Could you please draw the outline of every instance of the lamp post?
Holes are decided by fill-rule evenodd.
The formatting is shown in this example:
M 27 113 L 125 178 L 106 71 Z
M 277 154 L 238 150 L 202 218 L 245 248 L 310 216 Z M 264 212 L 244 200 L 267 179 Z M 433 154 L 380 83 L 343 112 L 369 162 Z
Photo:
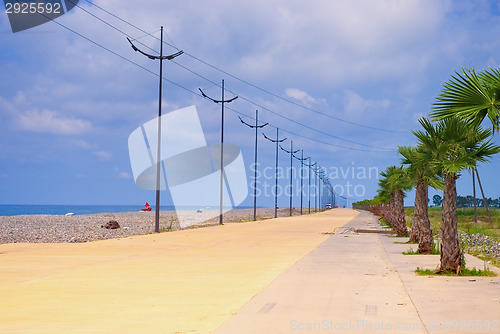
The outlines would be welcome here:
M 182 54 L 183 54 L 183 50 L 168 56 L 163 56 L 163 26 L 161 26 L 160 52 L 159 56 L 152 55 L 144 52 L 137 48 L 127 36 L 127 39 L 134 51 L 138 52 L 146 56 L 152 60 L 160 60 L 159 88 L 159 97 L 158 120 L 158 137 L 157 150 L 156 183 L 156 196 L 155 219 L 155 232 L 159 234 L 159 222 L 160 200 L 160 180 L 161 158 L 161 124 L 162 102 L 162 83 L 163 79 L 162 72 L 163 65 L 162 67 L 163 60 L 171 60 Z
M 336 204 L 335 193 L 332 187 L 332 208 L 335 208 Z
M 333 202 L 334 204 L 333 196 L 334 196 L 332 187 L 330 182 L 328 178 L 327 178 L 325 182 L 325 186 L 328 194 L 328 205 L 329 203 L 332 209 L 333 207 Z
M 292 155 L 298 160 L 300 160 L 301 164 L 301 183 L 300 187 L 301 199 L 300 198 L 301 207 L 300 212 L 302 216 L 303 212 L 303 176 L 304 164 L 304 160 L 310 159 L 308 158 L 310 157 L 304 158 L 303 155 L 303 148 L 301 151 L 301 158 L 295 157 L 295 155 Z
M 316 187 L 315 191 L 314 206 L 315 214 L 317 211 L 317 202 L 318 198 L 319 182 L 319 165 L 317 165 L 314 171 L 315 171 L 316 179 Z
M 262 128 L 268 125 L 268 123 L 262 124 L 263 125 L 258 125 L 258 110 L 256 110 L 255 123 L 255 125 L 251 125 L 242 120 L 241 117 L 238 116 L 241 122 L 251 128 L 255 128 L 255 150 L 254 171 L 254 211 L 253 213 L 254 217 L 254 221 L 256 221 L 256 190 L 257 184 L 256 186 L 257 180 L 256 182 L 257 176 L 257 153 L 258 133 L 257 133 L 259 128 Z
M 291 141 L 290 146 L 290 151 L 289 151 L 285 149 L 280 145 L 280 148 L 287 153 L 291 154 L 290 155 L 290 216 L 292 216 L 292 212 L 293 192 L 293 154 L 298 152 L 300 150 L 293 151 L 293 141 Z
M 276 143 L 276 158 L 275 177 L 275 218 L 277 218 L 277 203 L 278 183 L 278 147 L 279 143 L 284 141 L 288 138 L 279 139 L 279 128 L 276 128 L 276 138 L 275 140 L 268 137 L 263 133 L 263 136 L 268 140 L 272 142 Z
M 224 85 L 224 80 L 222 80 L 222 95 L 221 100 L 217 100 L 210 97 L 205 94 L 201 88 L 199 89 L 203 97 L 207 98 L 215 103 L 221 104 L 221 110 L 222 108 L 221 117 L 221 145 L 220 168 L 220 209 L 219 224 L 222 225 L 223 223 L 223 187 L 224 169 L 223 158 L 224 158 L 223 154 L 224 132 L 224 104 L 229 103 L 237 99 L 239 97 L 237 96 L 227 100 L 224 99 L 224 94 L 225 90 Z
M 308 157 L 309 161 L 309 164 L 307 165 L 309 168 L 308 176 L 309 178 L 308 198 L 309 212 L 308 212 L 310 215 L 311 211 L 311 205 L 310 196 L 311 188 L 310 190 L 311 184 L 311 167 L 315 166 L 317 165 L 316 161 L 314 164 L 311 164 L 311 159 L 312 158 Z
M 323 180 L 324 174 L 324 170 L 322 169 L 319 170 L 318 191 L 318 211 L 321 212 L 322 205 L 321 202 L 321 194 L 322 190 L 325 185 L 324 178 Z M 321 182 L 323 182 L 323 185 L 321 185 Z

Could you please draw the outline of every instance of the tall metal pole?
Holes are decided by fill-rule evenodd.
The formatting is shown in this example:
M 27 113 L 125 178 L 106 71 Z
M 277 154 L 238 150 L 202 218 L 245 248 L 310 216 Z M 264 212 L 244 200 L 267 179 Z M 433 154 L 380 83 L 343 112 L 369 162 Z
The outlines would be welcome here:
M 317 203 L 318 197 L 319 183 L 319 166 L 316 166 L 315 170 L 316 178 L 316 182 L 317 184 L 315 194 L 315 212 L 317 212 Z
M 477 178 L 479 186 L 480 186 L 480 190 L 483 198 L 483 202 L 489 219 L 490 224 L 492 222 L 491 215 L 489 210 L 487 201 L 485 197 L 481 182 L 479 176 L 477 169 L 478 168 L 474 168 Z
M 311 159 L 312 158 L 308 157 L 309 161 L 309 164 L 307 165 L 309 168 L 308 172 L 309 182 L 308 194 L 308 198 L 309 214 L 311 213 L 311 202 L 310 197 L 311 189 L 311 167 L 315 166 L 317 165 L 316 161 L 314 164 L 311 164 Z
M 160 51 L 160 69 L 159 92 L 158 129 L 157 131 L 158 135 L 157 151 L 156 184 L 156 194 L 155 217 L 155 232 L 158 233 L 159 231 L 159 224 L 160 202 L 160 183 L 161 155 L 161 129 L 162 95 L 162 68 L 163 58 L 162 60 L 163 52 L 163 26 L 161 26 Z
M 222 225 L 223 223 L 223 189 L 224 167 L 224 156 L 223 152 L 224 134 L 224 104 L 229 103 L 233 101 L 238 98 L 238 95 L 228 100 L 224 100 L 224 94 L 225 90 L 224 85 L 224 80 L 222 80 L 222 96 L 221 100 L 217 100 L 210 97 L 205 94 L 201 88 L 198 88 L 204 97 L 211 100 L 216 103 L 220 103 L 222 111 L 221 116 L 221 145 L 220 168 L 220 207 L 219 224 Z
M 162 64 L 163 60 L 171 60 L 183 53 L 183 51 L 180 51 L 174 54 L 167 56 L 163 56 L 163 26 L 161 26 L 160 51 L 160 56 L 155 56 L 144 52 L 138 49 L 132 42 L 127 36 L 127 38 L 133 49 L 133 50 L 142 54 L 153 60 L 160 60 L 159 90 L 158 124 L 157 134 L 158 136 L 157 150 L 156 181 L 156 196 L 155 219 L 155 232 L 159 234 L 159 224 L 160 202 L 160 197 L 161 155 L 161 126 L 162 104 L 162 83 L 163 79 L 162 72 Z
M 223 145 L 224 141 L 224 80 L 222 80 L 221 105 L 222 112 L 221 113 L 221 144 L 220 153 L 221 151 L 220 160 L 220 209 L 219 224 L 222 225 L 223 223 L 223 188 L 224 166 L 223 162 L 224 154 L 223 156 L 224 147 Z
M 304 161 L 303 154 L 303 148 L 301 151 L 301 183 L 300 189 L 301 197 L 300 201 L 301 205 L 300 213 L 302 216 L 303 212 L 303 159 Z
M 304 158 L 303 155 L 303 150 L 302 148 L 301 158 L 297 158 L 294 154 L 293 157 L 294 157 L 301 162 L 301 175 L 300 180 L 301 178 L 300 187 L 300 192 L 301 196 L 300 200 L 301 206 L 300 212 L 302 216 L 303 212 L 303 179 L 304 165 L 304 160 L 310 159 L 308 158 L 310 157 Z
M 319 174 L 318 189 L 318 211 L 321 212 L 322 205 L 321 202 L 321 196 L 322 190 L 325 184 L 324 185 L 323 174 L 323 170 L 321 169 Z M 321 182 L 323 182 L 323 185 L 321 185 Z
M 277 127 L 276 140 L 276 158 L 275 177 L 275 218 L 277 218 L 277 202 L 278 184 L 278 137 L 279 139 L 278 134 L 279 129 Z
M 322 177 L 322 173 L 319 172 L 318 179 L 319 179 L 318 182 L 318 212 L 321 212 L 321 187 Z
M 311 174 L 311 162 L 309 158 L 309 174 L 308 172 L 309 180 L 308 196 L 308 200 L 309 210 L 308 208 L 309 214 L 311 213 L 310 204 L 310 192 L 311 188 L 310 190 Z
M 474 215 L 474 222 L 477 223 L 477 210 L 476 195 L 475 178 L 475 172 L 473 168 L 472 170 L 472 174 L 473 192 L 473 197 Z
M 238 116 L 241 122 L 251 128 L 255 128 L 255 150 L 254 171 L 254 206 L 253 217 L 255 222 L 256 220 L 256 201 L 257 195 L 256 197 L 257 180 L 256 182 L 257 176 L 257 153 L 258 133 L 257 133 L 259 128 L 262 128 L 269 124 L 267 123 L 266 123 L 262 125 L 258 125 L 258 110 L 256 110 L 255 123 L 255 125 L 251 125 L 242 120 L 241 117 Z
M 276 128 L 276 138 L 275 140 L 268 137 L 263 133 L 263 136 L 268 140 L 272 142 L 276 143 L 276 158 L 275 177 L 275 218 L 277 218 L 277 203 L 278 183 L 278 147 L 279 143 L 284 141 L 288 138 L 279 139 L 279 128 Z
M 303 213 L 303 159 L 304 161 L 303 152 L 303 148 L 301 151 L 301 187 L 300 185 L 301 200 L 300 198 L 301 207 L 300 212 L 302 216 Z
M 292 216 L 293 196 L 293 154 L 298 152 L 300 150 L 293 151 L 293 141 L 291 141 L 290 150 L 290 151 L 287 150 L 280 146 L 281 149 L 287 153 L 291 154 L 290 155 L 290 216 Z

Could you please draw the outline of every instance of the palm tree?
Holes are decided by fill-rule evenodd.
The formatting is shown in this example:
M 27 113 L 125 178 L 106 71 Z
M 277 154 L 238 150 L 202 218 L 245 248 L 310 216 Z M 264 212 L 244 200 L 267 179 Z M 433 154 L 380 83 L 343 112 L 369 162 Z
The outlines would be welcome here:
M 443 188 L 443 183 L 442 179 L 438 177 L 438 170 L 428 163 L 432 153 L 425 146 L 421 145 L 417 147 L 399 147 L 399 152 L 403 157 L 401 164 L 408 165 L 407 170 L 408 175 L 414 183 L 416 188 L 414 210 L 414 215 L 411 234 L 410 235 L 410 241 L 413 242 L 418 240 L 419 244 L 417 252 L 424 254 L 429 254 L 432 250 L 433 239 L 430 221 L 428 217 L 428 186 L 441 189 Z
M 452 117 L 457 117 L 462 118 L 478 126 L 481 124 L 486 117 L 489 119 L 494 130 L 498 133 L 500 129 L 500 69 L 492 69 L 477 73 L 472 69 L 462 69 L 461 73 L 457 72 L 453 75 L 449 81 L 445 83 L 440 95 L 436 99 L 431 116 L 433 120 L 437 121 Z
M 447 83 L 445 83 L 440 95 L 437 97 L 433 107 L 434 111 L 431 115 L 435 121 L 451 117 L 457 117 L 462 118 L 475 125 L 480 125 L 487 116 L 494 130 L 498 133 L 500 128 L 500 69 L 491 69 L 476 74 L 475 69 L 462 69 L 461 73 L 455 73 Z M 474 185 L 474 172 L 479 177 L 477 169 L 471 169 Z M 486 203 L 485 207 L 489 215 L 488 207 Z M 475 214 L 476 216 L 476 206 L 474 206 Z M 484 193 L 483 200 L 485 200 Z
M 485 130 L 476 124 L 472 124 L 460 118 L 452 117 L 440 121 L 434 125 L 427 119 L 418 120 L 426 132 L 418 131 L 413 132 L 419 140 L 419 144 L 427 148 L 432 154 L 430 164 L 443 174 L 445 183 L 443 194 L 441 231 L 442 235 L 440 270 L 450 270 L 459 273 L 462 265 L 462 254 L 459 245 L 456 206 L 457 195 L 456 188 L 456 181 L 459 177 L 461 172 L 469 168 L 475 168 L 478 162 L 486 162 L 491 155 L 500 152 L 500 146 L 491 143 L 491 129 Z
M 390 214 L 388 221 L 395 229 L 398 236 L 406 236 L 408 233 L 405 216 L 404 207 L 404 191 L 412 188 L 412 186 L 405 171 L 401 168 L 395 166 L 391 166 L 381 173 L 382 178 L 379 183 L 383 190 L 390 194 L 389 210 Z
M 373 199 L 374 204 L 378 207 L 379 214 L 386 220 L 389 225 L 393 226 L 392 222 L 393 220 L 391 216 L 391 212 L 393 197 L 391 193 L 389 193 L 389 189 L 386 178 L 381 178 L 379 181 L 379 187 L 377 195 Z

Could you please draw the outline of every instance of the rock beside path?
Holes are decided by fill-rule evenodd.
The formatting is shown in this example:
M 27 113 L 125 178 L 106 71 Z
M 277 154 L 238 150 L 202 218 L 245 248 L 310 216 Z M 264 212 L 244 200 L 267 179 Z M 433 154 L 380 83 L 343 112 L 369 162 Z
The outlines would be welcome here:
M 7 243 L 60 243 L 83 242 L 116 238 L 123 238 L 135 235 L 154 233 L 155 211 L 147 212 L 101 213 L 97 214 L 65 216 L 61 215 L 34 215 L 0 216 L 0 244 Z M 249 221 L 253 221 L 253 209 L 237 209 L 224 213 L 224 223 L 233 223 Z M 160 232 L 179 230 L 180 228 L 175 211 L 161 211 L 160 216 Z M 257 213 L 257 219 L 260 220 L 274 217 L 274 208 L 258 208 Z M 193 228 L 217 225 L 219 221 L 219 216 L 201 224 L 190 226 Z M 112 220 L 119 224 L 120 228 L 109 229 L 100 227 L 105 225 Z M 278 216 L 289 216 L 289 208 L 278 209 Z M 294 209 L 292 214 L 299 215 L 299 211 Z M 198 214 L 194 210 L 193 215 Z
M 486 255 L 488 257 L 492 257 L 500 260 L 500 242 L 498 242 L 492 238 L 484 235 L 480 233 L 473 234 L 469 234 L 459 231 L 459 238 L 460 242 L 464 244 L 467 249 L 468 253 L 477 253 Z

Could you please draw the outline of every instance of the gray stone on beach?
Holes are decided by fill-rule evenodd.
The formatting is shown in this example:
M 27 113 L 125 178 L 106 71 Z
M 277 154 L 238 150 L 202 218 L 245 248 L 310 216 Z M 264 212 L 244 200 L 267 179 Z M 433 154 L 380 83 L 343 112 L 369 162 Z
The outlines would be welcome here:
M 79 243 L 105 239 L 122 238 L 139 235 L 154 233 L 155 212 L 142 212 L 106 213 L 68 216 L 62 215 L 34 215 L 0 216 L 0 244 L 7 243 Z M 181 229 L 175 211 L 161 211 L 160 216 L 160 231 L 173 231 Z M 224 222 L 236 222 L 251 221 L 253 217 L 253 209 L 235 209 L 224 214 Z M 257 210 L 259 219 L 270 218 L 274 216 L 274 208 Z M 195 225 L 189 228 L 219 225 L 219 216 L 201 224 Z M 108 229 L 102 228 L 104 222 L 108 222 L 112 220 L 117 221 L 123 228 Z M 289 209 L 279 209 L 279 216 L 289 216 Z M 195 210 L 190 212 L 194 219 L 199 219 L 199 213 Z M 295 209 L 294 214 L 298 214 Z

